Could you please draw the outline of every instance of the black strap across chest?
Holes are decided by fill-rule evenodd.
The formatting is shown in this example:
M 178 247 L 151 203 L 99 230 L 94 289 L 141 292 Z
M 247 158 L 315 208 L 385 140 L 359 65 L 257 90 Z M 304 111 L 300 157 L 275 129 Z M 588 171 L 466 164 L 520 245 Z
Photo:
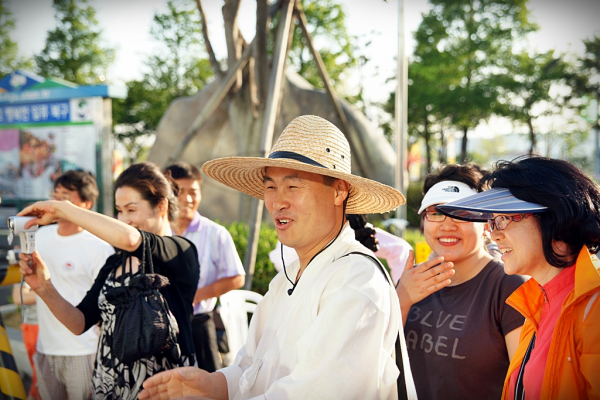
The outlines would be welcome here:
M 398 333 L 395 344 L 395 358 L 396 364 L 400 372 L 397 381 L 398 400 L 408 400 L 408 395 L 404 373 L 403 359 L 402 355 L 402 351 L 400 341 L 400 333 Z M 385 271 L 383 266 L 380 261 L 376 258 L 368 254 L 356 251 L 345 254 L 341 257 L 344 257 L 350 255 L 360 255 L 368 258 L 372 260 L 379 268 L 383 274 L 390 285 L 394 288 L 394 286 L 392 282 Z

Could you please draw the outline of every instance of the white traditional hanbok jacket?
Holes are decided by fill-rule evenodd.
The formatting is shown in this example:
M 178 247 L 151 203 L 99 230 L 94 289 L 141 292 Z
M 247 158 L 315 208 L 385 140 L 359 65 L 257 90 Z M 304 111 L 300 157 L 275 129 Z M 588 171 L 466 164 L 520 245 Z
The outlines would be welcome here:
M 346 224 L 338 238 L 309 264 L 291 295 L 287 291 L 293 287 L 283 273 L 279 273 L 270 284 L 268 292 L 258 306 L 252 318 L 246 345 L 239 352 L 233 365 L 220 370 L 227 379 L 229 399 L 361 399 L 397 399 L 396 381 L 399 372 L 392 355 L 401 324 L 401 314 L 396 292 L 380 269 L 372 260 L 360 255 L 341 256 L 351 252 L 373 254 L 354 239 L 354 231 Z M 408 359 L 403 357 L 409 398 L 417 399 Z M 296 261 L 287 268 L 291 280 L 297 276 L 300 262 Z M 404 356 L 406 352 L 404 335 L 400 334 Z

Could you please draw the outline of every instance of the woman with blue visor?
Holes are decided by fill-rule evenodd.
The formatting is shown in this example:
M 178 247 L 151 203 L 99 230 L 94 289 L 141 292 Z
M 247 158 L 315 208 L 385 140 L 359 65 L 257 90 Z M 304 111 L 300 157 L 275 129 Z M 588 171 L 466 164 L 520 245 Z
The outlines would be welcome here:
M 507 303 L 523 314 L 527 320 L 522 330 L 519 345 L 509 367 L 501 399 L 600 399 L 600 278 L 600 262 L 595 254 L 600 250 L 600 187 L 574 165 L 566 161 L 540 157 L 524 157 L 508 162 L 499 162 L 495 170 L 480 181 L 479 188 L 490 185 L 491 189 L 460 200 L 436 206 L 436 210 L 450 217 L 475 222 L 487 221 L 493 239 L 500 249 L 506 273 L 528 275 L 532 277 L 508 298 Z

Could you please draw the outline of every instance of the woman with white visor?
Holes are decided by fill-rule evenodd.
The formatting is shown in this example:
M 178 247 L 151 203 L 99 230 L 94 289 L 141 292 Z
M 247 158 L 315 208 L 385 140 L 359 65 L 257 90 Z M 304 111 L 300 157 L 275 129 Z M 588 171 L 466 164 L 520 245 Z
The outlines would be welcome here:
M 414 257 L 410 257 L 397 289 L 405 325 L 405 334 L 411 365 L 419 399 L 500 399 L 505 375 L 512 355 L 517 347 L 520 330 L 525 319 L 504 301 L 524 282 L 522 276 L 507 276 L 501 263 L 487 252 L 484 239 L 487 229 L 483 223 L 475 223 L 449 218 L 435 210 L 434 206 L 468 197 L 477 193 L 475 189 L 482 175 L 476 165 L 446 165 L 436 173 L 428 175 L 424 184 L 424 196 L 419 212 L 423 219 L 423 229 L 426 241 L 437 256 L 413 267 Z
M 520 341 L 507 373 L 502 399 L 600 399 L 600 262 L 595 254 L 600 250 L 600 188 L 578 168 L 567 161 L 540 157 L 525 157 L 510 161 L 499 162 L 495 171 L 483 179 L 480 185 L 490 185 L 490 190 L 448 204 L 437 206 L 437 210 L 453 217 L 476 221 L 487 221 L 501 252 L 507 274 L 525 274 L 533 277 L 508 298 L 507 302 L 525 316 L 526 320 L 522 330 Z

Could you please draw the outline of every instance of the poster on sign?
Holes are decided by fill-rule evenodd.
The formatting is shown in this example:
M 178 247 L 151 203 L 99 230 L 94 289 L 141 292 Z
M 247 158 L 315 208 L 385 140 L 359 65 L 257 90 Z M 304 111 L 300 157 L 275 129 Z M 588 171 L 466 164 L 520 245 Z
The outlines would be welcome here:
M 20 161 L 19 160 L 19 129 L 4 129 L 0 131 L 0 198 L 11 199 L 17 197 L 17 180 L 19 176 Z
M 64 172 L 68 170 L 78 170 L 87 171 L 95 175 L 96 171 L 95 164 L 95 152 L 96 134 L 93 125 L 71 125 L 65 126 L 31 127 L 21 129 L 19 133 L 19 151 L 20 173 L 17 185 L 17 193 L 20 198 L 35 199 L 48 197 L 52 190 L 54 180 Z

